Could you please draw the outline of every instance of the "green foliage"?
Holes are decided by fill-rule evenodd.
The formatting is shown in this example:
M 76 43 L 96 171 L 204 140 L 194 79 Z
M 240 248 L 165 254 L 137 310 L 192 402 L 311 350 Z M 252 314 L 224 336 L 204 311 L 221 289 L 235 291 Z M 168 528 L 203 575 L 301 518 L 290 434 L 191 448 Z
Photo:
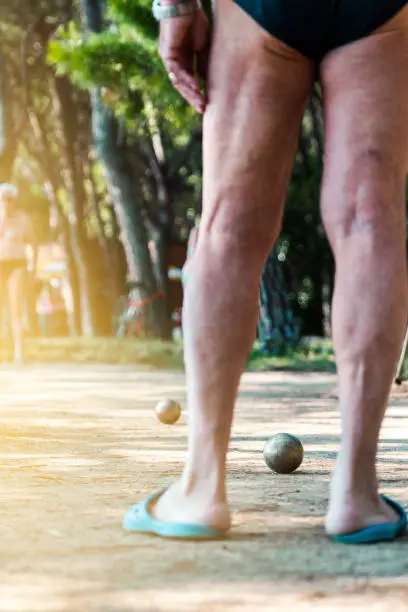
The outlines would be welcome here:
M 286 351 L 285 355 L 275 356 L 266 356 L 260 345 L 256 342 L 247 361 L 247 370 L 252 371 L 288 371 L 311 372 L 336 372 L 336 367 L 332 344 L 331 342 L 320 338 L 305 339 L 296 349 Z
M 155 207 L 159 189 L 149 161 L 148 151 L 155 147 L 154 140 L 157 134 L 165 157 L 159 162 L 171 201 L 172 235 L 184 238 L 192 221 L 186 217 L 186 211 L 199 205 L 201 197 L 201 157 L 199 153 L 199 139 L 189 155 L 183 157 L 182 150 L 189 145 L 191 133 L 200 127 L 201 119 L 181 98 L 172 86 L 158 54 L 157 43 L 157 25 L 152 15 L 150 0 L 131 2 L 124 0 L 111 0 L 108 4 L 103 30 L 89 35 L 83 34 L 80 22 L 73 21 L 57 30 L 48 48 L 48 62 L 56 67 L 57 72 L 68 76 L 77 87 L 86 90 L 98 89 L 107 109 L 112 111 L 126 127 L 127 143 L 137 157 L 141 192 L 148 207 Z M 176 163 L 182 157 L 183 163 Z
M 55 40 L 50 43 L 48 56 L 50 61 L 57 65 L 57 72 L 71 74 L 78 85 L 87 88 L 94 86 L 107 86 L 119 88 L 127 87 L 131 90 L 142 89 L 152 86 L 158 66 L 156 59 L 143 44 L 138 44 L 134 41 L 119 37 L 116 31 L 107 31 L 100 34 L 92 34 L 85 40 L 79 39 L 75 26 L 72 22 L 67 28 L 60 29 Z
M 175 132 L 182 130 L 188 132 L 198 125 L 198 117 L 183 101 L 171 85 L 157 52 L 157 27 L 151 13 L 150 2 L 128 2 L 124 0 L 112 0 L 109 4 L 109 25 L 103 32 L 85 37 L 77 24 L 72 22 L 67 26 L 59 28 L 54 38 L 50 43 L 48 53 L 48 61 L 55 66 L 59 74 L 68 74 L 77 86 L 86 89 L 100 86 L 105 103 L 112 107 L 116 114 L 126 119 L 128 126 L 140 129 L 140 120 L 144 121 L 144 100 L 148 99 L 154 102 L 155 108 L 160 111 L 161 121 L 166 123 L 165 129 Z
M 152 16 L 151 5 L 151 1 L 139 0 L 136 2 L 129 2 L 129 0 L 111 0 L 109 4 L 110 14 L 116 23 L 128 24 L 132 24 L 132 29 L 142 34 L 147 39 L 153 41 L 157 40 L 158 29 L 157 24 Z

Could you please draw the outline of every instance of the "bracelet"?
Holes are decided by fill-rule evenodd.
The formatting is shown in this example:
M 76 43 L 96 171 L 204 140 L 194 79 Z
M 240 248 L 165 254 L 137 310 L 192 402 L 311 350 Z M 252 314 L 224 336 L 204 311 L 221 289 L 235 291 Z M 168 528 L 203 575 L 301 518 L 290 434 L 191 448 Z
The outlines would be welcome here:
M 201 5 L 200 0 L 185 0 L 172 5 L 165 6 L 161 5 L 160 0 L 154 0 L 153 3 L 152 10 L 154 18 L 158 21 L 165 19 L 179 17 L 190 14 L 200 9 Z

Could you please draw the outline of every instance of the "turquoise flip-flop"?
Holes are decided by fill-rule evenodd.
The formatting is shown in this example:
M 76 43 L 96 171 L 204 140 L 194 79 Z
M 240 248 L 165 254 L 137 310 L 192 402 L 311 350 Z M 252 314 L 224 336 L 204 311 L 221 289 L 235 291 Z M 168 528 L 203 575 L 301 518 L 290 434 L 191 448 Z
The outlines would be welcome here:
M 198 540 L 218 540 L 226 537 L 227 529 L 212 528 L 208 526 L 197 524 L 188 524 L 167 522 L 156 519 L 149 513 L 149 506 L 153 503 L 167 490 L 163 489 L 150 495 L 142 502 L 131 507 L 127 512 L 124 518 L 123 527 L 126 531 L 160 536 L 164 538 L 175 539 Z
M 331 536 L 334 541 L 345 544 L 367 544 L 391 541 L 402 535 L 406 531 L 407 525 L 407 515 L 403 507 L 395 501 L 382 494 L 382 498 L 400 517 L 399 521 L 392 523 L 387 523 L 371 526 L 359 531 L 352 533 Z

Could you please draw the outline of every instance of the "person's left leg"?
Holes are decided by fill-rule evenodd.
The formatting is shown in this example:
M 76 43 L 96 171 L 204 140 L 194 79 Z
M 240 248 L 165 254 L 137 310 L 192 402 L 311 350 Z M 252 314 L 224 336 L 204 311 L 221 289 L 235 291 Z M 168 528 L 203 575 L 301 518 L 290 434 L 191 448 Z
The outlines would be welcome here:
M 379 434 L 407 320 L 407 281 L 405 239 L 405 190 L 408 161 L 408 81 L 406 77 L 408 57 L 408 7 L 372 35 L 329 54 L 323 62 L 321 72 L 324 91 L 326 132 L 325 167 L 322 194 L 322 216 L 336 259 L 336 278 L 333 312 L 333 337 L 339 376 L 339 393 L 342 427 L 341 447 L 332 481 L 330 506 L 326 524 L 328 532 L 333 535 L 355 532 L 370 526 L 397 521 L 396 513 L 379 497 L 376 470 L 376 453 Z
M 14 357 L 14 363 L 21 364 L 23 360 L 23 338 L 24 332 L 23 323 L 24 301 L 27 283 L 27 271 L 25 266 L 21 265 L 10 274 L 8 281 L 8 289 L 10 316 L 13 339 Z

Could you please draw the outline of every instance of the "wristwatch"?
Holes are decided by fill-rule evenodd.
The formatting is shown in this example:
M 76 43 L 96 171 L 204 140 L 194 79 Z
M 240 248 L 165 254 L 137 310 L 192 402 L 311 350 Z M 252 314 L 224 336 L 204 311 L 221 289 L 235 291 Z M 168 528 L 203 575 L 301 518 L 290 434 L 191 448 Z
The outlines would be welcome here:
M 153 3 L 152 10 L 154 18 L 158 21 L 165 19 L 171 18 L 178 17 L 190 14 L 201 8 L 201 4 L 200 0 L 184 0 L 180 1 L 175 4 L 163 6 L 160 2 L 160 0 L 154 0 Z

